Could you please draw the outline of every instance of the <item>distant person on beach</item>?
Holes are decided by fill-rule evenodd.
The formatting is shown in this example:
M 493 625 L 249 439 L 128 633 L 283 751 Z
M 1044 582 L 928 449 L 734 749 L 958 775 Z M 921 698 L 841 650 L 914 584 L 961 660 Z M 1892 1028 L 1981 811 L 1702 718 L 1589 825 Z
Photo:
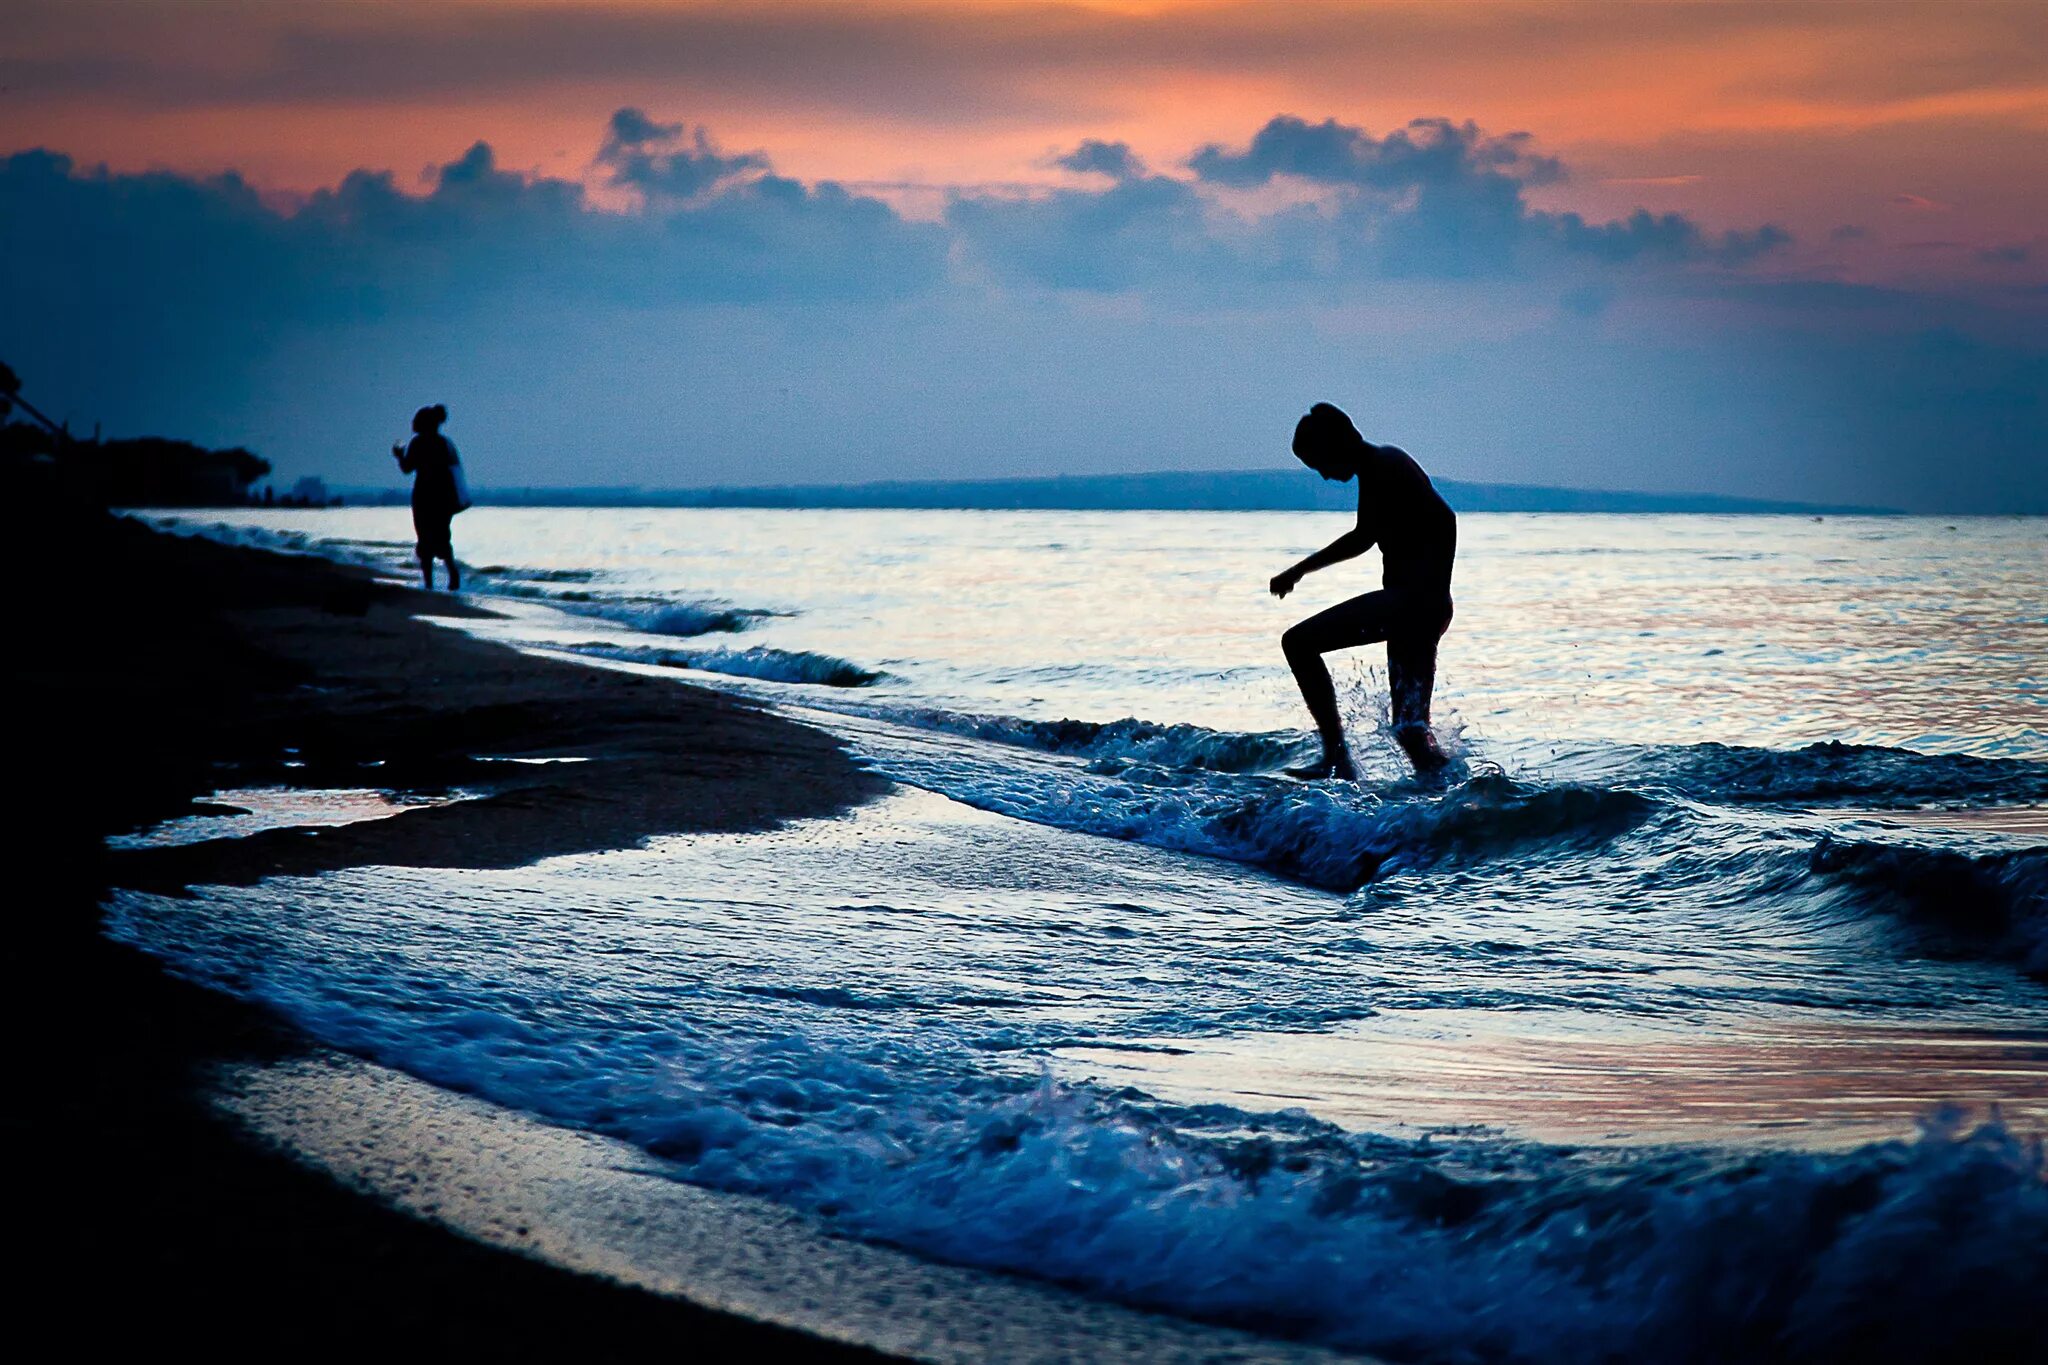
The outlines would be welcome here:
M 460 573 L 452 548 L 451 525 L 453 516 L 470 505 L 455 446 L 440 431 L 448 416 L 445 406 L 435 405 L 418 409 L 412 420 L 413 437 L 403 446 L 393 445 L 392 452 L 402 472 L 414 475 L 411 504 L 417 542 L 417 555 L 426 589 L 434 589 L 434 561 L 439 558 L 447 564 L 449 590 L 460 590 Z
M 1271 593 L 1284 599 L 1308 573 L 1360 556 L 1377 543 L 1383 556 L 1383 589 L 1347 600 L 1291 627 L 1282 637 L 1283 649 L 1323 743 L 1321 761 L 1289 773 L 1303 779 L 1354 779 L 1331 677 L 1322 656 L 1329 652 L 1385 641 L 1394 736 L 1420 774 L 1434 774 L 1448 764 L 1429 726 L 1438 641 L 1452 620 L 1451 578 L 1456 541 L 1456 517 L 1417 462 L 1401 449 L 1366 442 L 1344 411 L 1319 402 L 1298 423 L 1291 446 L 1296 457 L 1324 478 L 1336 482 L 1359 479 L 1357 527 L 1270 580 Z

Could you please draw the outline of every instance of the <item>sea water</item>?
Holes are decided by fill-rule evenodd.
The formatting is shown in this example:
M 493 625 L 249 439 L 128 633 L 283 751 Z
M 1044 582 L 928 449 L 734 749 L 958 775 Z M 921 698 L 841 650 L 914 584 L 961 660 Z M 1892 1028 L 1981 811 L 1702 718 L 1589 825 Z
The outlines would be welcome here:
M 882 674 L 870 696 L 1008 718 L 1173 721 L 1237 733 L 1301 726 L 1300 704 L 1275 642 L 1293 620 L 1377 585 L 1377 555 L 1309 577 L 1285 602 L 1267 594 L 1269 577 L 1345 529 L 1341 519 L 1318 513 L 1021 512 L 478 508 L 456 522 L 472 590 L 537 597 L 638 629 L 642 649 L 672 641 L 721 670 L 805 680 L 836 662 Z M 1493 742 L 1585 740 L 1600 744 L 1748 744 L 1781 749 L 1825 740 L 2018 757 L 2048 758 L 2048 698 L 2037 665 L 2048 653 L 2048 520 L 1478 514 L 1461 519 L 1454 624 L 1439 667 L 1440 713 Z M 204 514 L 174 520 L 411 572 L 411 529 L 404 507 Z
M 1924 1357 L 2022 1340 L 2048 1303 L 2048 986 L 2048 731 L 2038 670 L 2048 655 L 2048 522 L 1467 516 L 1436 713 L 1463 766 L 1447 788 L 1417 785 L 1380 732 L 1385 702 L 1371 650 L 1340 668 L 1365 781 L 1301 787 L 1273 775 L 1309 743 L 1275 640 L 1288 621 L 1371 584 L 1371 561 L 1326 571 L 1277 604 L 1264 581 L 1342 526 L 1320 515 L 476 509 L 456 524 L 471 583 L 509 613 L 474 629 L 620 666 L 746 691 L 832 730 L 898 788 L 850 815 L 753 836 L 684 836 L 499 874 L 371 867 L 174 899 L 117 894 L 108 928 L 198 980 L 270 1004 L 326 1043 L 560 1123 L 626 1138 L 683 1179 L 782 1199 L 843 1231 L 949 1260 L 1044 1277 L 1127 1302 L 1421 1361 Z M 174 528 L 406 569 L 404 508 L 165 517 Z

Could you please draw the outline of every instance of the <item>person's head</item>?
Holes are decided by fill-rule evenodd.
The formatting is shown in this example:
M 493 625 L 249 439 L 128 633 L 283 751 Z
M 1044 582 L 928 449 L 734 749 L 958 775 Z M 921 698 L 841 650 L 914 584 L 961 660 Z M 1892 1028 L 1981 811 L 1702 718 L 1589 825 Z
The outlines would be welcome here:
M 445 406 L 437 404 L 417 410 L 412 420 L 412 430 L 416 433 L 436 432 L 447 419 L 448 414 Z
M 1357 473 L 1365 442 L 1348 415 L 1332 404 L 1319 401 L 1298 422 L 1292 441 L 1292 451 L 1303 463 L 1326 479 L 1343 483 Z

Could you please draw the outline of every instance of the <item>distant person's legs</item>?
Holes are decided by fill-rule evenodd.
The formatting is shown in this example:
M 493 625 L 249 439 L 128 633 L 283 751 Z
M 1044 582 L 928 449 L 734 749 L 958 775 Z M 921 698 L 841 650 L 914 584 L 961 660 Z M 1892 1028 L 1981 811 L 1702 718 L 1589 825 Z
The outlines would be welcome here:
M 433 561 L 440 558 L 448 563 L 451 590 L 459 588 L 459 573 L 456 567 L 452 548 L 450 523 L 453 514 L 415 505 L 413 512 L 417 541 L 417 556 L 421 567 L 425 589 L 433 589 Z
M 1283 649 L 1322 740 L 1323 760 L 1311 767 L 1288 770 L 1297 777 L 1355 779 L 1355 771 L 1346 750 L 1334 686 L 1322 655 L 1333 651 L 1398 639 L 1389 645 L 1389 680 L 1396 737 L 1419 771 L 1432 771 L 1446 763 L 1427 727 L 1437 640 L 1449 623 L 1448 602 L 1438 609 L 1420 608 L 1403 593 L 1383 590 L 1345 601 L 1294 626 L 1282 636 Z

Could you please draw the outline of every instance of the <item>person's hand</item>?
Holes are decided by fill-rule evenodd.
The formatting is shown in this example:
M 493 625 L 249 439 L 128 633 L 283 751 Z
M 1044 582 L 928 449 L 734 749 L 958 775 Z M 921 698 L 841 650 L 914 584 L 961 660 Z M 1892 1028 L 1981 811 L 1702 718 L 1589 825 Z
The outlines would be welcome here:
M 404 454 L 404 447 L 398 443 L 391 446 L 391 453 L 395 459 L 402 459 Z
M 1276 598 L 1285 598 L 1299 582 L 1301 575 L 1298 569 L 1290 568 L 1270 580 L 1269 589 Z

